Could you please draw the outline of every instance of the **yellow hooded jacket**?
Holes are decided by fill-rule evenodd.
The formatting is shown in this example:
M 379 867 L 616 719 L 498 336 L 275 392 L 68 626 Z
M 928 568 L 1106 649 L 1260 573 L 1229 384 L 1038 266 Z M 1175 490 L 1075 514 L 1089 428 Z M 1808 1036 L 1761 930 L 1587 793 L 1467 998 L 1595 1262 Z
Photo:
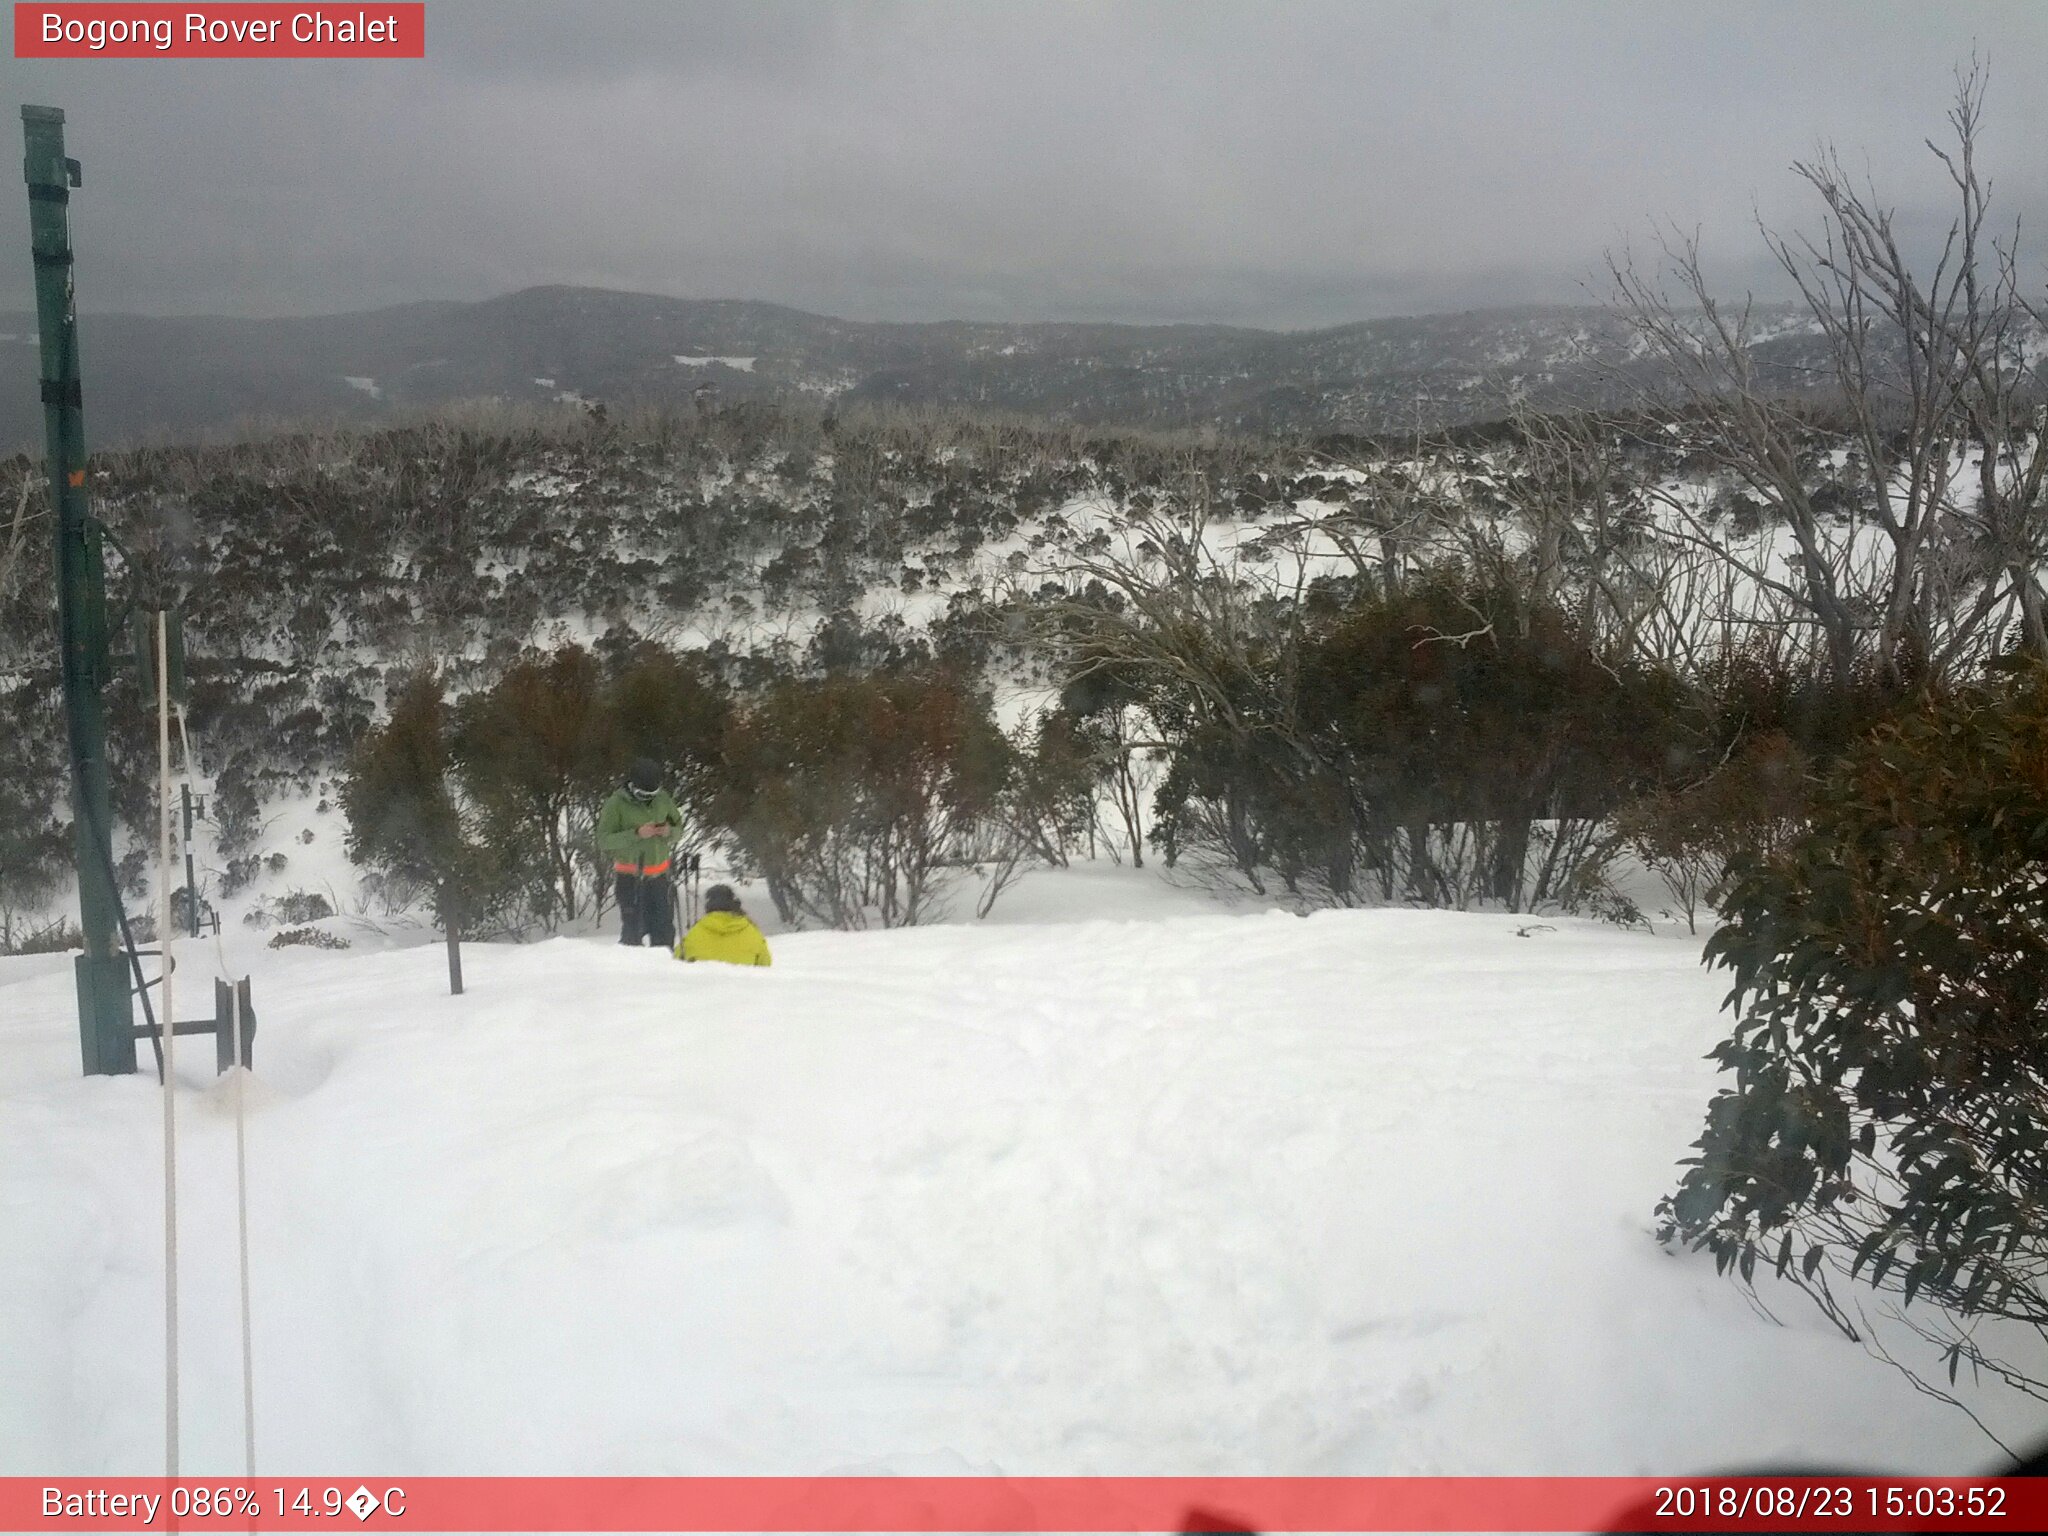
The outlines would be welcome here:
M 684 936 L 676 950 L 677 958 L 689 961 L 717 961 L 735 964 L 767 966 L 772 963 L 765 937 L 756 925 L 742 914 L 720 911 L 705 914 Z

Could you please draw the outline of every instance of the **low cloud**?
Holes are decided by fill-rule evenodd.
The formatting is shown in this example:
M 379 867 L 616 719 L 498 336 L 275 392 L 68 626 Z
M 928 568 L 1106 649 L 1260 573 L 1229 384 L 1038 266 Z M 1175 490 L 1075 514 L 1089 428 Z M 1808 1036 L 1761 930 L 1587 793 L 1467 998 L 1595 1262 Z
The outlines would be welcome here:
M 2048 212 L 2048 6 L 1399 3 L 1028 3 L 467 4 L 430 0 L 428 58 L 409 62 L 10 61 L 12 97 L 64 106 L 87 181 L 73 208 L 86 308 L 250 314 L 315 313 L 434 298 L 477 298 L 540 282 L 591 283 L 701 297 L 761 298 L 856 318 L 1107 319 L 1303 326 L 1425 310 L 1586 299 L 1605 252 L 1667 220 L 1700 231 L 1728 283 L 1774 287 L 1752 223 L 1811 224 L 1814 208 L 1788 166 L 1832 138 L 1917 227 L 1939 221 L 1941 178 L 1921 139 L 1941 133 L 1955 65 L 1980 51 L 1993 71 L 1984 153 L 2006 216 Z M 31 292 L 23 199 L 0 197 L 0 305 L 26 307 Z

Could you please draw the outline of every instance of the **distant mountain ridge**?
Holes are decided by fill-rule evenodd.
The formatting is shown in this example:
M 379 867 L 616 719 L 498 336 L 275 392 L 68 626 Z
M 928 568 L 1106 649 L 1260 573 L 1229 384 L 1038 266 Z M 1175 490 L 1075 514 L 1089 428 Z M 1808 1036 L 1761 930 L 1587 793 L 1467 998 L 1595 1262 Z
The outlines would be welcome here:
M 1541 407 L 1621 403 L 1650 380 L 1621 318 L 1600 308 L 1518 308 L 1378 320 L 1298 333 L 1203 325 L 845 321 L 763 302 L 691 300 L 552 285 L 474 303 L 432 302 L 321 317 L 262 319 L 86 314 L 80 320 L 89 442 L 107 448 L 152 438 L 227 437 L 265 420 L 374 420 L 393 410 L 467 398 L 685 403 L 707 382 L 725 399 L 762 395 L 952 405 L 1101 424 L 1263 431 L 1374 431 L 1492 419 L 1519 398 Z M 0 450 L 37 449 L 42 438 L 33 314 L 0 314 Z M 1759 345 L 1800 364 L 1816 338 L 1794 323 Z

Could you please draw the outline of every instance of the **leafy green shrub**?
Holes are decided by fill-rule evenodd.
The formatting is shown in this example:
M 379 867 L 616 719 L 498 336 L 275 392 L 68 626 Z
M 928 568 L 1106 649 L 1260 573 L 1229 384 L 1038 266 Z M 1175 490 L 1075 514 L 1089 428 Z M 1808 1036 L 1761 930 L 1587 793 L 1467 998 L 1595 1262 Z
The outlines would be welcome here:
M 1851 748 L 1822 781 L 1807 830 L 1781 848 L 1737 865 L 1709 958 L 1733 973 L 1738 1024 L 1713 1054 L 1734 1081 L 1715 1096 L 1689 1169 L 1659 1210 L 1664 1237 L 1708 1252 L 1747 1284 L 1760 1262 L 1805 1290 L 1846 1333 L 1870 1339 L 1876 1330 L 1846 1289 L 1858 1283 L 1901 1303 L 1937 1303 L 1891 1314 L 1943 1347 L 1951 1380 L 1961 1362 L 1993 1370 L 2024 1389 L 2048 1396 L 2048 1385 L 1987 1351 L 1969 1324 L 1987 1315 L 2048 1329 L 2048 921 L 2048 672 L 2035 671 L 1900 715 Z

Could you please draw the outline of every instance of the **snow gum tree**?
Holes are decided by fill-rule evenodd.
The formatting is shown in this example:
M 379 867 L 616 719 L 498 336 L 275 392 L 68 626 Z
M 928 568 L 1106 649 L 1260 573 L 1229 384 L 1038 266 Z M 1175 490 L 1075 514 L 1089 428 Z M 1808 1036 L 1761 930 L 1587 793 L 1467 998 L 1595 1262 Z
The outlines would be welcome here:
M 455 779 L 449 712 L 439 677 L 423 670 L 406 681 L 394 696 L 389 721 L 359 742 L 341 786 L 341 804 L 348 824 L 347 845 L 350 858 L 427 893 L 446 938 L 451 994 L 463 992 L 460 938 L 503 905 L 508 873 L 482 830 L 482 814 Z
M 1757 357 L 1758 328 L 1749 304 L 1727 305 L 1713 294 L 1696 238 L 1667 238 L 1662 273 L 1643 271 L 1627 256 L 1611 263 L 1619 307 L 1647 355 L 1663 367 L 1678 405 L 1705 438 L 1707 465 L 1742 488 L 1785 534 L 1781 546 L 1756 547 L 1712 523 L 1682 494 L 1664 498 L 1681 537 L 1739 572 L 1755 601 L 1744 620 L 1790 627 L 1837 676 L 1873 659 L 1907 686 L 1923 675 L 1958 679 L 2001 649 L 2020 648 L 2048 660 L 2048 599 L 2041 582 L 2048 543 L 2048 440 L 2039 336 L 2048 317 L 2016 223 L 2002 232 L 1991 220 L 1990 186 L 1978 162 L 1987 77 L 1975 64 L 1959 78 L 1947 144 L 1929 143 L 1952 187 L 1952 222 L 1931 252 L 1919 253 L 1874 189 L 1854 178 L 1832 149 L 1794 168 L 1822 203 L 1820 229 L 1810 236 L 1762 232 L 1770 253 L 1798 294 L 1831 376 L 1819 380 L 1776 373 Z M 1839 473 L 1822 475 L 1813 450 L 1818 428 L 1844 444 Z
M 526 870 L 530 904 L 541 921 L 576 920 L 593 885 L 595 809 L 624 766 L 598 660 L 581 647 L 567 646 L 550 654 L 522 657 L 490 688 L 465 698 L 456 710 L 451 746 L 466 784 L 485 814 L 488 836 L 501 845 L 506 866 Z

